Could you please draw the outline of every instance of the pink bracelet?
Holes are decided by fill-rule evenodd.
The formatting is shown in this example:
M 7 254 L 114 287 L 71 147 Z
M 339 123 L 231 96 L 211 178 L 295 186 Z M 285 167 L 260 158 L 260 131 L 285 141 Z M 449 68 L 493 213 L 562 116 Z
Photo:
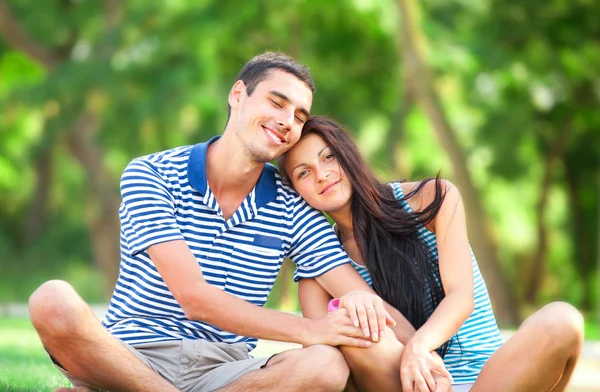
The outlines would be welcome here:
M 328 312 L 332 312 L 338 309 L 339 307 L 340 300 L 339 298 L 335 298 L 331 300 L 328 305 Z

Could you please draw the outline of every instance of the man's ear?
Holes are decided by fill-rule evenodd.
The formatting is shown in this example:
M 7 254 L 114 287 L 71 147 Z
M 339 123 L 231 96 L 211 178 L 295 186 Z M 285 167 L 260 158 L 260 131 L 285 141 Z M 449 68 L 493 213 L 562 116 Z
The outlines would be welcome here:
M 242 80 L 238 80 L 233 86 L 229 94 L 228 98 L 228 102 L 232 109 L 237 109 L 239 106 L 242 98 L 246 96 L 246 85 Z

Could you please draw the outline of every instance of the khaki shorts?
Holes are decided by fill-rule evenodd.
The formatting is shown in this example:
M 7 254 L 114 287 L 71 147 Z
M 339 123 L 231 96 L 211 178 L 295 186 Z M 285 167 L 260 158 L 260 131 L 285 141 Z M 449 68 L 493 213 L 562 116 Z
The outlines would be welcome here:
M 169 341 L 138 344 L 133 346 L 123 343 L 134 355 L 181 391 L 199 392 L 210 391 L 226 386 L 247 373 L 264 367 L 270 358 L 250 358 L 245 343 L 228 344 L 224 343 L 214 343 L 203 340 L 175 340 Z M 61 366 L 55 359 L 51 357 L 56 366 L 71 382 L 75 386 L 84 386 L 96 390 L 97 388 L 77 379 Z

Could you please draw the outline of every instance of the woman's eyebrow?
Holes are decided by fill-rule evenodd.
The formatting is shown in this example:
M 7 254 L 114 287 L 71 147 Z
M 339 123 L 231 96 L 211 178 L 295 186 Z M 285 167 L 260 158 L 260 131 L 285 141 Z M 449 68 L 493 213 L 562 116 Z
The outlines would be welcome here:
M 317 156 L 320 157 L 325 150 L 329 148 L 329 146 L 326 146 L 324 147 L 319 151 Z

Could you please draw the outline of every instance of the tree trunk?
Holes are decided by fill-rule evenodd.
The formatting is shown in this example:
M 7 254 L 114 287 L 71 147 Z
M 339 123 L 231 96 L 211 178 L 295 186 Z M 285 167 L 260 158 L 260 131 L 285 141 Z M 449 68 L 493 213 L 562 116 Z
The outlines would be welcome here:
M 30 205 L 26 221 L 24 233 L 24 241 L 26 245 L 32 245 L 43 231 L 46 225 L 48 200 L 52 181 L 53 170 L 52 165 L 53 151 L 52 146 L 46 146 L 39 154 L 36 158 L 35 162 L 36 174 L 36 183 L 33 195 L 33 200 Z
M 574 244 L 574 264 L 583 286 L 583 296 L 581 306 L 582 310 L 588 311 L 592 311 L 592 301 L 593 263 L 593 257 L 595 244 L 592 233 L 587 229 L 589 226 L 586 221 L 586 212 L 581 202 L 580 183 L 577 179 L 577 173 L 566 161 L 565 165 L 566 179 L 570 208 L 571 212 L 573 229 L 572 241 Z M 595 220 L 595 216 L 590 218 Z
M 118 193 L 110 186 L 115 182 L 104 166 L 102 149 L 94 144 L 94 136 L 98 126 L 98 117 L 85 112 L 78 117 L 69 136 L 69 141 L 73 154 L 86 171 L 87 191 L 88 222 L 95 259 L 105 276 L 104 290 L 107 295 L 111 294 L 119 272 L 119 239 L 120 225 L 117 214 L 119 203 Z M 47 48 L 34 40 L 21 25 L 7 5 L 5 0 L 0 0 L 0 32 L 9 44 L 25 53 L 40 64 L 50 73 L 68 59 L 77 36 L 73 34 L 74 39 L 62 50 Z M 108 57 L 114 50 L 114 33 L 121 16 L 121 2 L 117 0 L 106 0 L 104 11 L 104 30 L 105 39 L 99 51 Z M 48 196 L 41 193 L 34 202 L 34 206 L 45 205 L 46 201 L 37 201 Z M 44 181 L 50 177 L 41 175 L 40 179 Z M 32 211 L 32 221 L 38 212 Z M 64 3 L 68 8 L 70 4 Z M 47 165 L 44 170 L 51 166 Z
M 543 279 L 545 275 L 546 259 L 548 248 L 548 234 L 547 225 L 545 221 L 545 215 L 550 187 L 551 187 L 553 178 L 552 174 L 557 162 L 563 154 L 566 145 L 570 134 L 570 128 L 568 124 L 563 126 L 559 135 L 550 145 L 544 166 L 544 177 L 541 186 L 540 196 L 536 210 L 537 214 L 537 223 L 538 243 L 533 257 L 533 261 L 529 275 L 529 281 L 524 299 L 531 304 L 535 304 L 538 293 L 542 285 Z
M 405 84 L 404 92 L 401 99 L 399 108 L 394 116 L 389 137 L 388 138 L 387 147 L 390 160 L 390 168 L 392 180 L 402 180 L 411 177 L 412 171 L 405 164 L 405 157 L 403 145 L 406 119 L 411 112 L 415 105 L 414 100 L 410 93 L 408 91 L 408 86 Z
M 517 324 L 518 316 L 513 295 L 505 279 L 497 253 L 497 247 L 493 239 L 490 227 L 486 224 L 485 213 L 476 189 L 471 179 L 465 156 L 454 132 L 447 119 L 434 86 L 433 78 L 429 69 L 422 58 L 417 43 L 419 37 L 414 18 L 415 5 L 413 0 L 397 0 L 400 16 L 399 38 L 404 42 L 405 48 L 403 59 L 404 65 L 413 77 L 415 92 L 453 166 L 454 178 L 463 198 L 466 212 L 470 239 L 478 259 L 481 270 L 486 279 L 487 286 L 493 303 L 496 316 L 501 324 Z
M 116 182 L 105 167 L 103 160 L 104 153 L 101 148 L 94 143 L 95 134 L 98 127 L 98 119 L 94 116 L 87 113 L 79 117 L 70 136 L 69 143 L 74 157 L 80 162 L 86 173 L 87 193 L 87 219 L 95 261 L 101 269 L 105 278 L 104 291 L 108 297 L 112 292 L 119 274 L 120 252 L 119 244 L 120 223 L 118 217 L 118 212 L 120 201 L 117 193 L 111 185 Z

